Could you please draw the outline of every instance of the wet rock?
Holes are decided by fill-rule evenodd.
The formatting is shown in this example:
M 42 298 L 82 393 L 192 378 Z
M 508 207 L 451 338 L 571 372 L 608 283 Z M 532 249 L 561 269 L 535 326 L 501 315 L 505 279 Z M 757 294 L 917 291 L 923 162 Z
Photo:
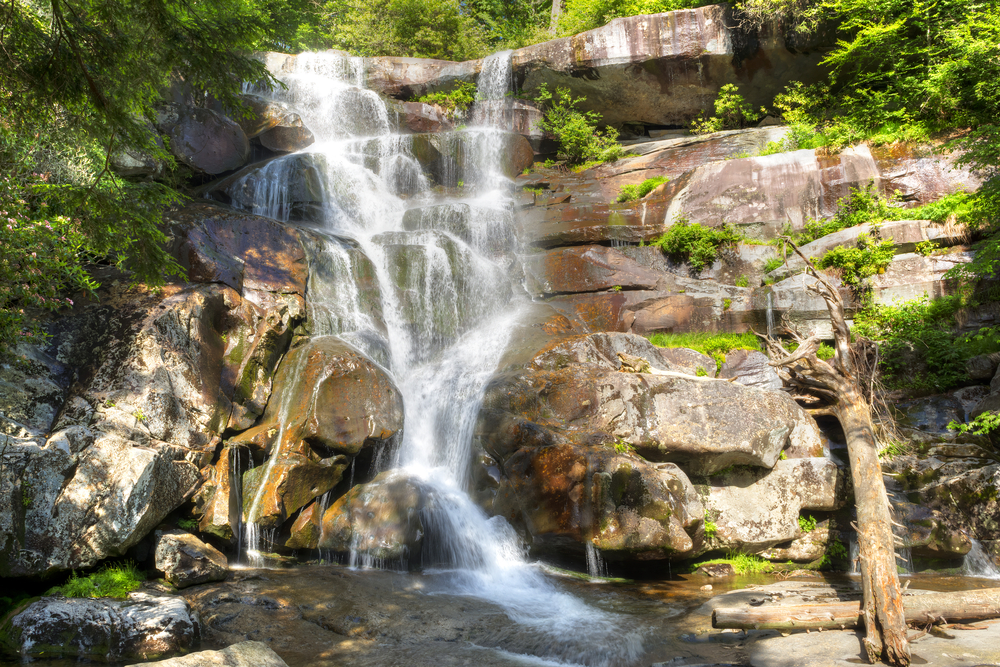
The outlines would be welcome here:
M 251 461 L 249 450 L 245 447 L 227 446 L 222 451 L 215 465 L 201 471 L 205 480 L 194 499 L 196 514 L 201 516 L 198 528 L 199 532 L 214 535 L 226 541 L 233 539 L 233 522 L 242 510 L 237 505 L 238 494 L 234 493 L 234 481 L 238 488 L 243 478 L 240 471 L 249 469 Z
M 342 553 L 352 552 L 367 560 L 378 562 L 405 562 L 418 556 L 427 530 L 423 522 L 424 512 L 433 501 L 430 490 L 420 482 L 397 471 L 389 471 L 378 475 L 369 483 L 356 486 L 327 509 L 322 518 L 322 538 L 318 543 L 318 547 Z
M 244 641 L 218 651 L 201 651 L 184 656 L 156 662 L 142 664 L 163 667 L 287 667 L 287 665 L 276 653 L 263 643 L 256 641 Z
M 286 542 L 285 546 L 292 549 L 313 549 L 317 547 L 321 536 L 322 508 L 318 500 L 311 503 L 300 511 L 290 530 L 291 536 Z
M 282 126 L 276 126 L 260 134 L 258 139 L 264 147 L 276 153 L 290 153 L 302 150 L 315 142 L 315 137 L 311 130 L 303 126 L 286 127 Z
M 174 123 L 169 126 L 170 149 L 177 159 L 198 173 L 217 174 L 237 169 L 245 164 L 250 154 L 249 142 L 242 128 L 235 122 L 213 110 L 193 107 L 181 107 Z
M 898 403 L 894 406 L 899 414 L 897 421 L 901 426 L 935 434 L 949 434 L 948 424 L 953 421 L 964 423 L 966 418 L 962 403 L 955 397 L 949 394 L 932 396 Z
M 201 629 L 198 617 L 183 598 L 168 596 L 154 596 L 143 593 L 132 593 L 124 600 L 107 598 L 85 599 L 77 598 L 43 597 L 12 618 L 2 629 L 9 651 L 25 659 L 58 657 L 109 661 L 148 660 L 188 651 L 199 643 Z
M 656 288 L 660 276 L 613 249 L 602 246 L 581 246 L 530 254 L 524 257 L 522 261 L 526 276 L 526 287 L 531 294 L 538 296 L 552 294 L 578 292 L 590 292 L 613 289 Z
M 230 440 L 230 445 L 241 444 L 254 450 L 258 459 L 266 452 L 271 456 L 269 462 L 244 474 L 244 517 L 267 526 L 276 526 L 301 507 L 332 488 L 340 479 L 349 462 L 364 447 L 380 447 L 403 426 L 402 400 L 392 380 L 375 364 L 346 342 L 334 337 L 318 337 L 289 352 L 277 372 L 273 395 L 259 425 Z
M 178 588 L 183 588 L 212 581 L 222 581 L 228 576 L 228 563 L 226 557 L 214 547 L 206 544 L 192 534 L 180 530 L 156 531 L 154 557 L 156 569 L 164 574 L 166 580 Z
M 779 546 L 764 550 L 760 554 L 763 558 L 777 562 L 785 562 L 790 561 L 800 563 L 807 563 L 816 561 L 824 556 L 830 539 L 830 532 L 827 522 L 823 522 L 813 530 L 807 532 L 800 530 L 799 536 L 786 546 Z
M 700 530 L 704 513 L 700 500 L 684 473 L 673 464 L 651 464 L 634 455 L 618 454 L 610 443 L 602 447 L 587 447 L 567 445 L 520 449 L 504 462 L 504 475 L 491 510 L 529 533 L 534 552 L 560 552 L 579 555 L 585 542 L 591 542 L 606 558 L 650 560 L 689 558 L 700 544 Z
M 724 381 L 690 376 L 666 370 L 660 354 L 642 338 L 632 335 L 614 339 L 635 341 L 638 351 L 645 344 L 652 373 L 622 373 L 620 358 L 595 353 L 595 338 L 584 336 L 572 338 L 538 354 L 528 368 L 499 374 L 487 388 L 483 404 L 491 426 L 484 422 L 477 431 L 483 434 L 484 449 L 500 461 L 522 445 L 518 444 L 525 433 L 554 434 L 581 441 L 596 433 L 610 443 L 620 438 L 648 460 L 675 462 L 691 474 L 708 474 L 738 463 L 772 468 L 785 445 L 822 446 L 817 426 L 784 392 L 767 391 Z
M 453 130 L 453 123 L 438 107 L 420 102 L 404 102 L 399 105 L 402 116 L 402 125 L 411 132 L 418 133 L 432 133 Z
M 284 103 L 255 94 L 245 94 L 240 96 L 240 100 L 248 107 L 250 115 L 245 117 L 238 114 L 234 114 L 236 121 L 243 130 L 247 138 L 251 139 L 276 127 L 283 127 L 287 128 L 302 127 L 302 118 Z
M 705 576 L 712 578 L 722 578 L 735 576 L 736 572 L 732 564 L 728 563 L 714 563 L 699 566 L 693 574 Z
M 765 389 L 780 390 L 783 384 L 774 367 L 770 366 L 768 357 L 759 351 L 745 350 L 732 350 L 725 355 L 726 360 L 719 372 L 719 379 L 731 379 L 740 384 Z
M 473 157 L 484 148 L 485 143 L 496 144 L 499 138 L 500 170 L 509 177 L 514 178 L 533 163 L 534 153 L 529 142 L 524 136 L 510 132 L 502 132 L 497 135 L 474 132 L 457 131 L 428 134 L 417 134 L 410 137 L 413 155 L 424 169 L 438 184 L 454 188 L 460 181 L 471 183 L 489 175 L 478 173 Z
M 205 186 L 204 195 L 244 211 L 254 210 L 254 201 L 267 200 L 272 181 L 279 176 L 288 186 L 282 193 L 283 210 L 273 212 L 273 218 L 286 216 L 292 221 L 321 221 L 326 192 L 325 159 L 321 154 L 304 153 L 278 157 L 264 162 L 251 164 L 236 173 Z
M 836 464 L 826 457 L 778 461 L 772 470 L 762 470 L 751 468 L 734 469 L 712 477 L 710 482 L 697 484 L 696 488 L 702 494 L 707 514 L 717 527 L 713 545 L 717 548 L 735 548 L 752 552 L 758 552 L 799 537 L 800 531 L 798 520 L 801 510 L 832 511 L 843 505 L 843 476 Z
M 952 559 L 960 557 L 969 552 L 972 546 L 969 535 L 961 526 L 951 525 L 947 516 L 935 510 L 905 502 L 893 502 L 894 521 L 904 526 L 903 545 L 910 548 L 913 556 L 918 557 L 938 559 Z
M 931 509 L 940 511 L 948 517 L 950 525 L 965 527 L 976 539 L 991 540 L 1000 539 L 1000 464 L 993 464 L 967 471 L 933 482 L 916 491 L 922 503 Z

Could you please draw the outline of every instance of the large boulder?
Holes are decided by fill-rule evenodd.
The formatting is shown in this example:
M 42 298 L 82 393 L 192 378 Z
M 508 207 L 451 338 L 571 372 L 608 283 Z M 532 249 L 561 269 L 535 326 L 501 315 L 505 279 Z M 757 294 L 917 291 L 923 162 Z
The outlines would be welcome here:
M 127 599 L 43 597 L 9 619 L 0 630 L 0 640 L 7 654 L 26 660 L 37 658 L 73 658 L 81 660 L 114 661 L 151 660 L 189 651 L 199 643 L 201 627 L 198 616 L 183 598 L 171 596 L 155 596 L 143 593 L 131 593 Z
M 681 559 L 693 556 L 702 543 L 701 531 L 704 513 L 701 501 L 685 474 L 674 464 L 648 462 L 633 454 L 616 452 L 612 442 L 605 447 L 562 445 L 521 448 L 503 463 L 504 475 L 490 510 L 527 532 L 534 553 L 559 552 L 578 555 L 587 542 L 600 549 L 605 558 L 639 560 Z
M 830 511 L 838 509 L 844 502 L 843 484 L 845 479 L 836 464 L 824 457 L 778 461 L 772 470 L 763 471 L 756 468 L 736 468 L 711 477 L 710 481 L 696 485 L 706 507 L 706 516 L 717 525 L 712 547 L 734 549 L 754 553 L 800 537 L 799 515 L 803 510 Z
M 163 117 L 158 124 L 160 130 L 169 133 L 171 151 L 177 159 L 196 172 L 213 175 L 241 168 L 250 156 L 250 146 L 246 134 L 236 122 L 213 110 L 194 107 L 179 107 L 176 111 Z
M 228 563 L 226 557 L 211 545 L 206 544 L 192 534 L 179 530 L 156 531 L 154 555 L 156 569 L 164 574 L 165 579 L 178 588 L 182 588 L 207 582 L 224 580 L 228 575 Z
M 1000 539 L 1000 464 L 994 464 L 965 471 L 955 475 L 947 475 L 928 484 L 916 492 L 923 504 L 948 516 L 953 525 L 961 525 L 971 532 L 977 539 L 988 540 Z
M 253 641 L 244 641 L 221 650 L 215 651 L 202 651 L 183 656 L 150 663 L 142 663 L 142 667 L 154 665 L 161 667 L 287 667 L 286 663 L 270 648 L 261 642 Z M 140 667 L 140 665 L 133 665 L 129 667 Z
M 273 395 L 259 424 L 231 440 L 230 445 L 245 445 L 255 452 L 258 460 L 269 454 L 269 462 L 243 474 L 244 515 L 246 520 L 272 527 L 283 522 L 290 515 L 336 485 L 350 461 L 365 447 L 378 448 L 403 427 L 402 399 L 391 378 L 378 366 L 349 344 L 336 337 L 318 337 L 310 340 L 289 352 L 277 373 Z
M 481 419 L 487 419 L 492 426 L 482 425 L 484 449 L 500 461 L 521 445 L 519 441 L 530 422 L 533 432 L 582 441 L 597 436 L 607 442 L 624 441 L 649 461 L 674 462 L 690 474 L 705 475 L 738 464 L 772 468 L 787 445 L 811 447 L 820 441 L 817 425 L 787 394 L 667 370 L 657 350 L 642 337 L 623 334 L 596 334 L 635 341 L 634 352 L 649 364 L 649 372 L 628 372 L 621 357 L 591 353 L 590 336 L 573 338 L 537 355 L 528 367 L 499 374 L 487 388 Z
M 398 108 L 401 115 L 401 125 L 410 132 L 417 133 L 432 133 L 453 130 L 453 122 L 436 106 L 419 102 L 403 102 Z

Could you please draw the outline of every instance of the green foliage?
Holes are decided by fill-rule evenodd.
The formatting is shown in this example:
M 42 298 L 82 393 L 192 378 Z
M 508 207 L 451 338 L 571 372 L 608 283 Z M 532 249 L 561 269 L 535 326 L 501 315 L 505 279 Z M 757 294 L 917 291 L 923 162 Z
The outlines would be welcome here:
M 657 347 L 670 348 L 683 348 L 692 349 L 712 357 L 720 369 L 726 360 L 725 354 L 732 350 L 740 349 L 761 351 L 761 346 L 759 340 L 754 334 L 750 333 L 735 334 L 731 333 L 710 333 L 706 332 L 686 333 L 672 333 L 656 332 L 649 337 L 651 343 Z
M 726 130 L 743 128 L 755 123 L 766 114 L 766 110 L 762 109 L 757 114 L 753 109 L 739 93 L 736 84 L 724 84 L 721 89 L 714 103 L 715 115 L 707 118 L 703 116 L 692 122 L 692 131 L 696 133 L 708 133 Z
M 560 36 L 572 35 L 603 26 L 615 18 L 646 14 L 651 14 L 697 7 L 713 3 L 707 0 L 564 0 L 564 11 L 559 20 L 558 32 Z
M 486 33 L 469 12 L 464 11 L 460 0 L 327 0 L 323 6 L 321 32 L 330 47 L 344 50 L 356 55 L 367 57 L 382 56 L 408 56 L 461 61 L 486 56 L 490 50 Z
M 798 520 L 799 528 L 804 532 L 811 532 L 815 530 L 817 524 L 817 520 L 812 516 L 810 515 L 807 517 L 799 515 Z
M 782 257 L 774 257 L 766 261 L 763 269 L 764 273 L 769 273 L 777 269 L 783 265 L 785 261 Z
M 890 304 L 872 304 L 855 314 L 853 334 L 877 341 L 880 347 L 880 364 L 890 388 L 944 391 L 966 380 L 965 361 L 975 355 L 1000 351 L 1000 332 L 993 328 L 984 328 L 972 333 L 958 336 L 954 331 L 954 319 L 957 312 L 971 303 L 964 293 L 930 301 L 926 295 L 912 300 Z
M 856 247 L 838 246 L 827 252 L 817 264 L 818 268 L 835 268 L 840 270 L 840 277 L 844 284 L 850 287 L 859 296 L 867 295 L 867 280 L 873 276 L 883 273 L 893 259 L 895 250 L 891 240 L 880 240 L 867 234 L 858 234 Z
M 951 421 L 947 428 L 961 434 L 971 433 L 977 435 L 988 435 L 1000 427 L 1000 413 L 987 411 L 979 415 L 970 423 L 960 423 L 956 421 Z
M 458 113 L 464 113 L 475 100 L 477 88 L 475 84 L 462 81 L 458 81 L 451 91 L 431 93 L 418 98 L 416 101 L 439 106 L 450 116 L 454 116 Z
M 695 372 L 697 377 L 707 377 L 708 373 L 704 367 L 700 366 L 696 367 L 696 372 Z
M 561 150 L 570 164 L 578 164 L 586 162 L 594 162 L 598 163 L 617 160 L 626 153 L 617 141 L 618 133 L 614 128 L 609 127 L 600 132 L 597 128 L 601 115 L 593 111 L 583 112 L 578 110 L 577 105 L 586 98 L 573 98 L 569 89 L 564 87 L 558 87 L 554 94 L 549 91 L 546 84 L 542 84 L 536 99 L 544 110 L 544 117 L 539 123 L 540 128 L 552 134 L 559 141 Z
M 185 518 L 178 521 L 177 522 L 178 527 L 189 532 L 193 532 L 198 530 L 199 523 L 197 519 L 191 518 Z
M 745 288 L 749 286 L 749 278 L 745 275 L 740 275 L 734 280 L 734 285 L 738 287 L 743 287 Z
M 839 199 L 835 216 L 830 221 L 808 220 L 803 229 L 795 238 L 796 242 L 801 245 L 845 229 L 864 224 L 877 224 L 887 220 L 901 219 L 901 209 L 892 206 L 891 202 L 882 197 L 871 181 L 862 188 L 851 188 L 848 197 Z M 913 212 L 909 212 L 908 216 L 912 218 Z
M 836 536 L 827 543 L 824 555 L 819 563 L 820 569 L 827 569 L 831 567 L 833 560 L 847 560 L 849 556 L 846 546 Z
M 59 595 L 67 597 L 78 597 L 89 598 L 104 597 L 123 598 L 127 597 L 128 593 L 139 588 L 145 577 L 133 562 L 126 562 L 121 564 L 112 564 L 106 565 L 94 574 L 84 577 L 80 577 L 74 572 L 62 586 L 56 586 L 47 591 L 46 595 Z
M 732 564 L 735 573 L 740 576 L 762 574 L 770 572 L 774 569 L 774 564 L 764 559 L 759 556 L 732 551 L 728 551 L 725 558 L 716 558 L 691 564 L 693 570 L 700 566 L 712 564 Z
M 629 443 L 621 438 L 617 438 L 613 446 L 616 452 L 620 454 L 628 454 L 634 452 L 634 447 Z
M 731 307 L 732 303 L 732 300 L 728 298 L 724 298 L 723 301 L 723 309 L 724 311 L 728 311 Z
M 619 292 L 622 290 L 622 286 L 620 285 L 616 285 L 612 287 L 611 290 L 615 292 Z
M 816 354 L 819 359 L 824 360 L 832 359 L 836 353 L 835 349 L 831 346 L 825 343 L 821 343 L 817 349 Z M 798 343 L 794 341 L 789 341 L 783 344 L 788 351 L 793 352 L 798 348 Z
M 620 189 L 619 193 L 615 201 L 621 203 L 627 202 L 643 198 L 660 185 L 669 181 L 669 178 L 662 176 L 647 179 L 639 184 L 623 185 Z
M 708 512 L 706 509 L 703 525 L 704 536 L 706 540 L 712 540 L 717 535 L 718 529 L 717 525 L 711 520 Z
M 926 257 L 931 255 L 937 248 L 936 242 L 932 241 L 924 241 L 916 244 L 915 247 L 915 251 L 919 254 Z
M 730 227 L 725 225 L 717 228 L 703 227 L 697 223 L 691 223 L 686 219 L 680 218 L 660 237 L 651 241 L 651 245 L 658 245 L 664 253 L 681 261 L 687 261 L 695 272 L 699 272 L 714 261 L 721 247 L 735 243 L 741 239 L 740 235 Z

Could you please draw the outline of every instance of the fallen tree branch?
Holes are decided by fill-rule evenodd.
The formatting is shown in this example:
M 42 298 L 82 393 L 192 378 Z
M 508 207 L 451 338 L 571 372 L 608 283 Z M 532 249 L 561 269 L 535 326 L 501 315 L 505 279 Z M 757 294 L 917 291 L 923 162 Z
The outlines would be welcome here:
M 854 628 L 863 626 L 861 601 L 809 605 L 718 608 L 712 613 L 713 628 L 728 629 L 749 629 L 808 630 Z M 1000 588 L 993 588 L 958 592 L 929 593 L 917 595 L 909 595 L 903 598 L 903 608 L 906 622 L 922 626 L 1000 618 Z

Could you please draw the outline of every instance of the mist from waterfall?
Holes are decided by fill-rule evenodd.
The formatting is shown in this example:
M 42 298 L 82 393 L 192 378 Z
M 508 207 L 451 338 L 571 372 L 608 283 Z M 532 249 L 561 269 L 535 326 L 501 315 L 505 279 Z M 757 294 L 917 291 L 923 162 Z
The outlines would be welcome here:
M 630 664 L 641 652 L 640 636 L 623 632 L 618 616 L 590 607 L 561 589 L 526 559 L 524 547 L 512 527 L 500 517 L 491 518 L 468 496 L 474 427 L 484 391 L 505 350 L 521 305 L 530 300 L 512 280 L 516 259 L 512 181 L 500 170 L 512 116 L 512 76 L 510 51 L 484 59 L 471 129 L 437 136 L 443 153 L 460 141 L 466 163 L 465 182 L 450 188 L 432 188 L 414 154 L 414 136 L 394 133 L 393 113 L 376 93 L 363 89 L 364 60 L 330 52 L 298 55 L 293 73 L 280 75 L 287 88 L 268 94 L 291 105 L 318 139 L 308 150 L 271 160 L 227 188 L 233 205 L 284 221 L 307 222 L 324 235 L 322 245 L 310 251 L 309 324 L 313 336 L 336 335 L 351 343 L 391 373 L 404 399 L 405 429 L 392 465 L 433 489 L 433 508 L 423 518 L 427 529 L 423 549 L 450 593 L 478 597 L 497 604 L 522 628 L 515 634 L 496 638 L 495 648 L 585 665 Z M 262 548 L 254 500 L 244 518 L 247 552 Z M 373 565 L 354 552 L 351 564 Z M 365 280 L 374 287 L 358 289 Z

